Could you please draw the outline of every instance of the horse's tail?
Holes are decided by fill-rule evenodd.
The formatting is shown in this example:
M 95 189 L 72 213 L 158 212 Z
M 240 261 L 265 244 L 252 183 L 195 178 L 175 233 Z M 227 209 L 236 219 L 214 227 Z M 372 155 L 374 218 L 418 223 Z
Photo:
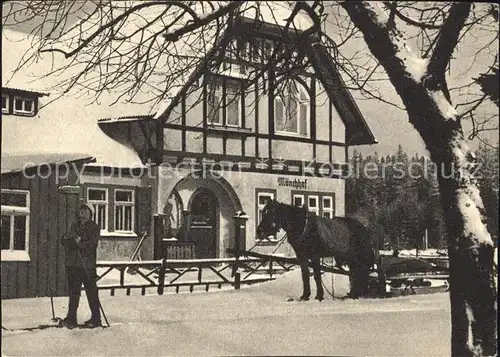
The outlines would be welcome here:
M 368 215 L 361 211 L 359 211 L 353 214 L 346 216 L 348 223 L 357 233 L 359 241 L 362 247 L 363 255 L 365 256 L 359 258 L 363 260 L 367 265 L 372 266 L 376 263 L 376 258 L 373 245 L 373 241 L 371 236 L 370 227 L 370 221 Z

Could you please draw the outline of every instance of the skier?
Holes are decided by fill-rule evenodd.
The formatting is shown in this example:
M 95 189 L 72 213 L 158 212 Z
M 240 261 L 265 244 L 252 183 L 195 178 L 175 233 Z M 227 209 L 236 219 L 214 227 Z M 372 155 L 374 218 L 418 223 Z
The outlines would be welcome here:
M 91 328 L 97 327 L 102 325 L 101 320 L 100 307 L 96 280 L 97 276 L 96 269 L 96 254 L 100 230 L 99 226 L 91 220 L 94 214 L 94 207 L 88 203 L 80 205 L 79 220 L 71 225 L 70 234 L 63 236 L 61 242 L 66 247 L 66 268 L 69 291 L 69 303 L 67 316 L 61 321 L 65 326 L 71 329 L 77 327 L 77 311 L 81 294 L 81 286 L 83 282 L 92 317 L 84 323 L 84 327 Z

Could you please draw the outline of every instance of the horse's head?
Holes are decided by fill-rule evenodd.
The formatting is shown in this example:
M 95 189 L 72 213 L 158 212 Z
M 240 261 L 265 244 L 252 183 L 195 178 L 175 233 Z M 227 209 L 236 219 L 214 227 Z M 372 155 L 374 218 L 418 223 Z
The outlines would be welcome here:
M 279 203 L 275 200 L 270 200 L 262 210 L 262 217 L 260 222 L 257 228 L 257 239 L 265 239 L 270 236 L 276 235 L 276 234 L 282 227 L 282 225 L 279 213 Z

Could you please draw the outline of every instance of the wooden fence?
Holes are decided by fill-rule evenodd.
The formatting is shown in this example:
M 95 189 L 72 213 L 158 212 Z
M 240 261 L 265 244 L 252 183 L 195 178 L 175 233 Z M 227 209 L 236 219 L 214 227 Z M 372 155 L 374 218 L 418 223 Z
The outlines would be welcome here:
M 149 261 L 135 261 L 119 262 L 111 261 L 107 262 L 101 261 L 95 266 L 100 270 L 105 269 L 102 273 L 98 274 L 97 282 L 99 290 L 110 290 L 111 296 L 115 295 L 116 290 L 126 290 L 126 294 L 130 295 L 132 290 L 140 289 L 141 295 L 145 295 L 147 290 L 154 289 L 158 295 L 163 295 L 167 288 L 173 288 L 178 294 L 181 287 L 187 287 L 191 293 L 195 287 L 203 286 L 206 292 L 212 285 L 221 289 L 223 285 L 232 286 L 238 290 L 242 284 L 250 284 L 267 281 L 274 280 L 275 269 L 268 270 L 266 274 L 260 274 L 258 264 L 262 262 L 262 258 L 250 257 L 240 257 L 239 259 L 233 258 L 198 259 L 180 259 L 170 260 L 166 259 Z M 113 272 L 118 272 L 119 279 L 112 279 L 106 283 L 105 278 L 111 276 Z M 247 273 L 242 279 L 238 269 L 240 268 Z M 135 282 L 128 282 L 132 274 Z
M 229 258 L 199 259 L 167 259 L 147 261 L 107 262 L 100 261 L 96 264 L 99 270 L 103 269 L 98 278 L 98 289 L 103 290 L 110 290 L 111 296 L 115 295 L 116 290 L 125 290 L 127 295 L 130 295 L 132 290 L 140 289 L 141 295 L 145 295 L 147 290 L 154 290 L 156 294 L 163 295 L 167 289 L 174 289 L 177 294 L 181 288 L 188 288 L 191 293 L 197 287 L 203 287 L 205 291 L 209 291 L 210 287 L 216 287 L 220 289 L 224 286 L 230 286 L 239 289 L 241 285 L 250 284 L 274 280 L 278 271 L 288 271 L 298 264 L 298 259 L 246 251 L 240 251 L 239 257 Z M 392 277 L 384 277 L 381 286 L 394 280 L 412 280 L 417 278 L 438 279 L 448 279 L 448 274 L 435 274 L 424 273 L 404 274 Z M 348 275 L 348 272 L 338 267 L 322 264 L 322 271 L 338 274 Z M 114 272 L 118 272 L 118 277 L 105 282 L 107 276 Z M 134 282 L 127 281 L 132 275 L 134 278 Z

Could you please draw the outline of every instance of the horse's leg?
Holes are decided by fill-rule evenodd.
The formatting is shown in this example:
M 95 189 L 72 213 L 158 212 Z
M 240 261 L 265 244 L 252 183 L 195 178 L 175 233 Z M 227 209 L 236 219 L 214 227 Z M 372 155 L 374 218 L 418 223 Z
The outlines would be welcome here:
M 358 275 L 359 283 L 359 292 L 360 296 L 367 296 L 369 293 L 369 268 L 370 268 L 367 264 L 363 263 L 359 269 Z
M 300 296 L 300 301 L 305 301 L 309 300 L 311 292 L 310 288 L 309 267 L 309 263 L 307 258 L 303 257 L 298 257 L 300 264 L 302 276 L 303 288 L 303 293 L 301 297 Z
M 359 269 L 356 263 L 351 263 L 349 266 L 349 274 L 350 288 L 350 292 L 348 293 L 348 297 L 356 299 L 358 298 L 360 294 L 359 287 L 360 283 L 359 278 Z
M 320 258 L 314 258 L 311 260 L 312 262 L 314 277 L 314 279 L 316 283 L 317 293 L 315 299 L 321 301 L 324 299 L 324 291 L 322 283 L 321 271 Z

